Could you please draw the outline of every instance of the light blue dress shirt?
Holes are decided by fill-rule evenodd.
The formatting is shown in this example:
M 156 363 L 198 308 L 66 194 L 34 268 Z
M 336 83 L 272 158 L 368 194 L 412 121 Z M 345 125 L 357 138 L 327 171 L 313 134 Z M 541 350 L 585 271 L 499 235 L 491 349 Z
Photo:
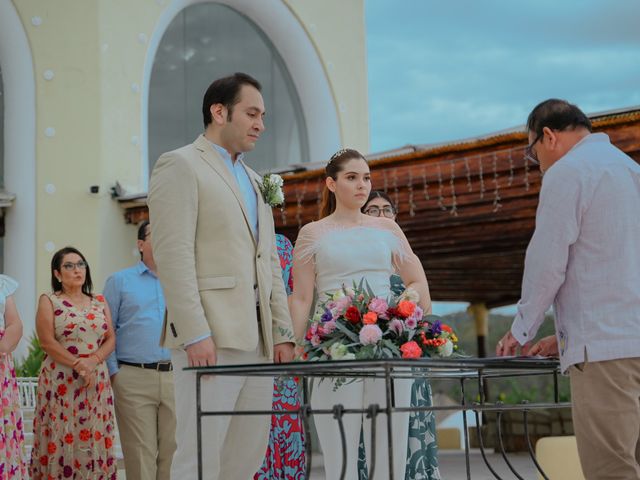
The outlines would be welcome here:
M 257 197 L 256 192 L 243 163 L 244 154 L 239 154 L 235 163 L 226 149 L 212 142 L 210 142 L 223 159 L 225 163 L 236 179 L 241 192 L 248 216 L 250 226 L 255 239 L 258 240 L 258 226 Z
M 212 146 L 220 155 L 229 169 L 233 174 L 238 184 L 247 213 L 250 226 L 257 243 L 258 239 L 258 223 L 257 200 L 257 194 L 242 161 L 244 155 L 240 153 L 234 163 L 228 151 L 224 148 L 212 142 L 209 142 Z M 185 343 L 185 347 L 196 343 L 209 337 L 211 335 L 204 335 Z
M 159 347 L 165 311 L 165 301 L 160 281 L 156 275 L 141 260 L 138 264 L 115 273 L 107 279 L 103 293 L 111 311 L 113 325 L 116 336 L 116 348 L 106 361 L 110 376 L 118 372 L 118 360 L 136 363 L 151 363 L 169 361 L 171 357 L 170 350 Z

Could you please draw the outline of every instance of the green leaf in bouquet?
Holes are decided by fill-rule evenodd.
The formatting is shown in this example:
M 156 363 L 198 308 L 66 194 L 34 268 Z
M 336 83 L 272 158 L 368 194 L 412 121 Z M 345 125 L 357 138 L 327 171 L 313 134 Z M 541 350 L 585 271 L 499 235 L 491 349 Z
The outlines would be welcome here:
M 339 330 L 349 337 L 353 342 L 359 342 L 359 337 L 356 333 L 352 331 L 342 322 L 337 321 L 339 322 L 336 322 L 336 329 Z
M 392 340 L 384 339 L 381 342 L 385 349 L 390 350 L 391 354 L 389 358 L 399 358 L 401 357 L 401 353 L 398 347 Z
M 368 282 L 366 282 L 366 290 L 369 296 L 369 299 L 375 298 L 375 294 L 372 289 Z
M 375 358 L 375 350 L 376 346 L 374 345 L 368 345 L 363 347 L 358 351 L 356 353 L 356 359 L 361 360 L 371 359 Z

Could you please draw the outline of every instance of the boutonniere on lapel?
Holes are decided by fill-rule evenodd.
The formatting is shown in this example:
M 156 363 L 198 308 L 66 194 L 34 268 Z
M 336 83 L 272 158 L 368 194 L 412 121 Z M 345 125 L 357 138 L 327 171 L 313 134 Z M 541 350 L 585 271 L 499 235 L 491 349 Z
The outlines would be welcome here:
M 272 207 L 281 206 L 284 202 L 284 194 L 282 188 L 283 184 L 283 180 L 281 176 L 276 174 L 267 174 L 263 176 L 261 181 L 258 185 L 263 197 L 263 200 Z

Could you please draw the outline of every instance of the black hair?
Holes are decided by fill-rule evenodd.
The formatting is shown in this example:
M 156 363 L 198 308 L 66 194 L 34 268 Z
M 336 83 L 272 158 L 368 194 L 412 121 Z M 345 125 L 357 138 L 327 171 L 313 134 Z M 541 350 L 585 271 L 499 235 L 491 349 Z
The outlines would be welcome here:
M 217 104 L 222 104 L 228 109 L 228 121 L 232 119 L 233 106 L 240 101 L 240 90 L 243 85 L 249 85 L 261 91 L 261 85 L 256 79 L 245 73 L 237 72 L 232 75 L 215 80 L 208 88 L 204 95 L 202 109 L 204 127 L 206 129 L 208 125 L 212 123 L 211 106 Z
M 549 99 L 540 103 L 533 109 L 528 118 L 526 127 L 528 132 L 532 132 L 537 136 L 543 135 L 543 128 L 547 127 L 552 130 L 564 131 L 565 130 L 572 130 L 579 127 L 586 128 L 590 133 L 592 130 L 591 120 L 576 106 L 564 100 L 558 99 Z
M 395 215 L 398 211 L 396 206 L 387 193 L 383 191 L 379 190 L 372 190 L 370 193 L 368 198 L 361 210 L 364 213 L 368 205 L 373 199 L 377 198 L 381 198 L 389 203 L 393 209 Z

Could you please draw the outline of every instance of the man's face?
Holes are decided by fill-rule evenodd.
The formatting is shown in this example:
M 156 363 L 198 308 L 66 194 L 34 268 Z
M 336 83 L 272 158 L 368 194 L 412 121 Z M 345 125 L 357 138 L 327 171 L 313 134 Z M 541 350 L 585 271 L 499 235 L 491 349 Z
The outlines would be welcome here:
M 537 158 L 541 172 L 543 173 L 560 158 L 557 151 L 557 136 L 555 132 L 545 127 L 543 134 L 539 136 L 531 131 L 528 134 L 530 149 L 536 159 Z
M 225 110 L 225 121 L 220 131 L 220 136 L 223 144 L 222 145 L 234 158 L 237 154 L 253 150 L 257 141 L 261 134 L 265 129 L 264 122 L 265 108 L 262 96 L 258 90 L 252 86 L 248 85 L 243 85 L 239 93 L 239 102 L 234 105 L 231 117 L 229 120 L 229 112 Z
M 138 250 L 141 252 L 143 260 L 149 263 L 153 263 L 153 256 L 151 240 L 151 229 L 150 224 L 146 226 L 145 238 L 142 240 L 137 240 Z

